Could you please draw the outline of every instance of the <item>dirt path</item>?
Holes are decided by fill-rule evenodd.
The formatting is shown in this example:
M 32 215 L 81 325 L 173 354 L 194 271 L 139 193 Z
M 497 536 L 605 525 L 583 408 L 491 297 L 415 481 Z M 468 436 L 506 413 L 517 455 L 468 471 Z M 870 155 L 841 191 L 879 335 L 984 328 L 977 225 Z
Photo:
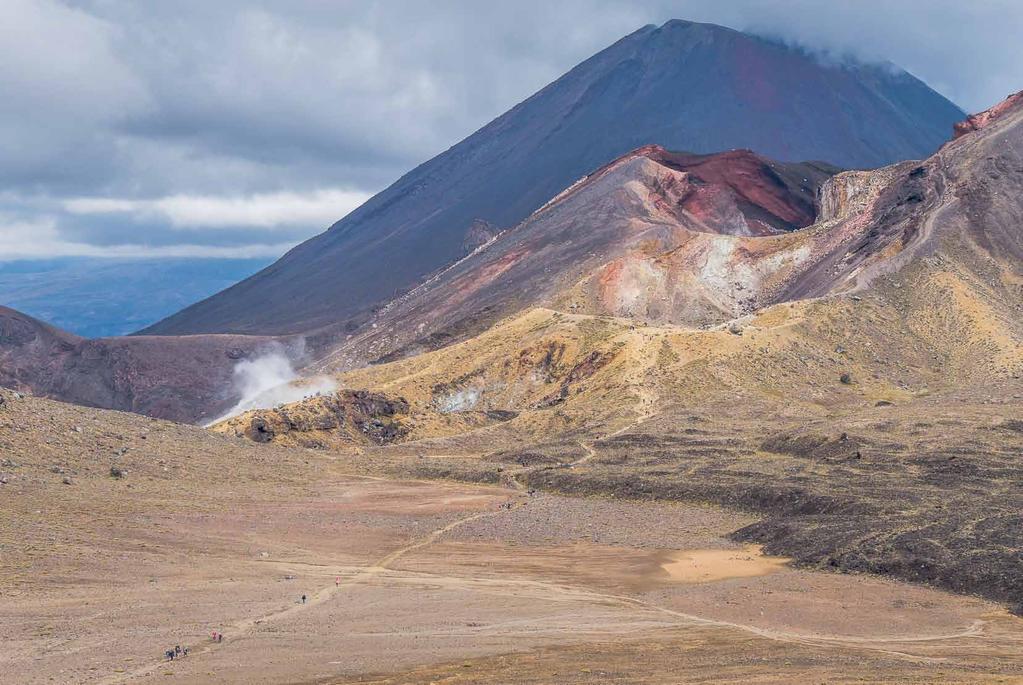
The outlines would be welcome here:
M 655 408 L 660 397 L 647 385 L 641 383 L 635 386 L 638 397 L 636 409 L 636 416 L 633 421 L 613 431 L 599 436 L 589 441 L 579 440 L 578 444 L 586 453 L 583 457 L 568 464 L 566 468 L 573 468 L 586 463 L 596 456 L 596 452 L 593 446 L 594 442 L 613 438 L 628 432 L 656 415 Z
M 941 662 L 943 659 L 905 653 L 891 648 L 898 645 L 928 643 L 967 638 L 983 638 L 986 620 L 977 619 L 961 631 L 930 634 L 909 633 L 870 637 L 811 634 L 765 628 L 754 625 L 710 618 L 672 609 L 628 595 L 602 592 L 582 586 L 532 579 L 510 578 L 471 578 L 423 573 L 399 572 L 411 579 L 426 577 L 432 582 L 444 581 L 447 587 L 464 587 L 470 589 L 484 587 L 512 587 L 537 589 L 550 596 L 552 600 L 557 598 L 611 604 L 672 617 L 676 626 L 695 625 L 738 630 L 771 640 L 800 645 L 823 647 L 831 645 L 869 649 L 914 660 Z M 416 548 L 425 547 L 429 542 L 416 544 Z
M 497 515 L 507 510 L 502 509 L 495 511 L 488 511 L 464 517 L 431 532 L 414 543 L 400 548 L 383 557 L 372 565 L 364 568 L 344 583 L 329 585 L 307 597 L 306 601 L 285 609 L 238 621 L 221 631 L 232 640 L 253 630 L 256 626 L 290 617 L 324 603 L 354 586 L 388 570 L 388 566 L 408 554 L 431 544 L 445 534 L 461 526 L 480 519 Z M 140 677 L 146 676 L 170 662 L 161 660 L 128 672 L 115 674 L 100 681 L 100 685 L 115 685 Z M 212 652 L 225 643 L 216 643 L 211 639 L 200 646 L 190 649 L 190 657 Z
M 526 588 L 539 590 L 553 599 L 562 598 L 577 601 L 591 601 L 601 603 L 609 603 L 673 617 L 679 626 L 692 625 L 735 629 L 776 641 L 815 646 L 836 645 L 871 648 L 888 653 L 898 653 L 884 648 L 883 645 L 894 645 L 937 642 L 956 639 L 984 637 L 984 626 L 989 622 L 979 618 L 961 631 L 930 634 L 909 633 L 888 635 L 880 637 L 860 637 L 848 635 L 832 635 L 810 634 L 765 628 L 754 625 L 710 618 L 672 609 L 628 595 L 604 592 L 582 586 L 534 579 L 510 578 L 475 578 L 419 572 L 399 571 L 394 580 L 405 578 L 413 581 L 426 578 L 433 583 L 443 582 L 446 587 L 461 587 L 472 589 L 484 587 L 497 588 Z M 907 658 L 924 659 L 928 657 L 904 654 Z M 414 548 L 421 548 L 430 543 L 420 542 Z M 434 540 L 442 534 L 438 532 Z M 458 527 L 453 525 L 448 530 Z

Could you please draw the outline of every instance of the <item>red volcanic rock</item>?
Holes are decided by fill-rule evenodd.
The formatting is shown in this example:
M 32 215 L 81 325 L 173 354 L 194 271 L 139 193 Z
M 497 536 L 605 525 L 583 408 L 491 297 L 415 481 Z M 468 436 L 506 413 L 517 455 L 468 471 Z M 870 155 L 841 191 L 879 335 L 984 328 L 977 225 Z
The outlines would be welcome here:
M 739 150 L 707 155 L 669 152 L 656 146 L 648 146 L 645 156 L 667 167 L 686 172 L 695 185 L 697 190 L 685 205 L 697 218 L 705 208 L 718 202 L 714 197 L 725 193 L 733 202 L 754 235 L 763 235 L 793 230 L 811 225 L 816 217 L 816 192 L 824 178 L 838 172 L 837 168 L 827 164 L 808 162 L 799 164 L 775 162 L 747 150 Z
M 969 133 L 982 129 L 1001 116 L 1023 102 L 1023 90 L 1010 95 L 1000 103 L 982 112 L 970 115 L 966 120 L 954 124 L 953 131 L 953 138 L 957 139 Z
M 676 215 L 690 230 L 728 235 L 768 235 L 791 231 L 811 225 L 816 217 L 816 193 L 824 180 L 841 170 L 822 162 L 785 163 L 775 161 L 744 149 L 704 155 L 669 151 L 658 145 L 646 145 L 632 151 L 604 166 L 556 197 L 549 205 L 564 198 L 631 160 L 642 157 L 674 171 L 684 172 L 684 176 L 669 176 L 659 181 L 659 192 L 650 198 L 657 208 Z
M 973 121 L 979 128 L 998 116 L 998 123 L 922 163 L 909 162 L 869 172 L 854 170 L 829 179 L 829 169 L 817 163 L 780 163 L 740 149 L 709 156 L 669 152 L 658 146 L 641 147 L 573 183 L 522 222 L 502 232 L 494 240 L 379 312 L 370 325 L 343 340 L 324 366 L 339 369 L 415 354 L 477 334 L 499 319 L 535 305 L 579 314 L 620 316 L 658 324 L 696 326 L 715 325 L 775 303 L 817 297 L 869 287 L 872 282 L 940 249 L 950 263 L 961 258 L 948 246 L 970 241 L 969 260 L 979 251 L 1001 261 L 1017 278 L 1023 258 L 1019 197 L 1023 176 L 1013 173 L 1023 156 L 1023 106 L 1016 97 Z

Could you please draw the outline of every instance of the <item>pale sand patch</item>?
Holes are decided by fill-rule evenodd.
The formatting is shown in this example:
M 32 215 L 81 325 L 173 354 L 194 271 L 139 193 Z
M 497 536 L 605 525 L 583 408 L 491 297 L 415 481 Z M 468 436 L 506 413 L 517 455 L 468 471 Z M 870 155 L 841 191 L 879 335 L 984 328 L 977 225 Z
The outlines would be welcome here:
M 761 546 L 753 544 L 739 549 L 728 550 L 714 549 L 687 550 L 670 553 L 671 561 L 662 564 L 661 567 L 673 581 L 684 583 L 702 583 L 734 578 L 754 577 L 767 575 L 784 569 L 792 559 L 763 555 Z

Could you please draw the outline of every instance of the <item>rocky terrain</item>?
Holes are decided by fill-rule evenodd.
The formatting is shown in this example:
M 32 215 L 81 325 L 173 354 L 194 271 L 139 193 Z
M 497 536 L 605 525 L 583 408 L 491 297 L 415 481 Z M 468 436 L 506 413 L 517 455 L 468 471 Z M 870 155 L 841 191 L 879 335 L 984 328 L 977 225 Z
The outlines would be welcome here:
M 214 426 L 215 431 L 247 438 L 260 443 L 272 443 L 323 449 L 345 445 L 384 444 L 402 439 L 409 433 L 408 419 L 409 405 L 404 399 L 363 391 L 347 391 L 343 390 L 272 409 L 248 411 L 240 416 L 224 420 Z
M 698 156 L 669 152 L 653 145 L 635 151 L 598 170 L 561 193 L 524 221 L 377 311 L 363 330 L 349 335 L 314 366 L 336 370 L 417 354 L 477 334 L 500 319 L 530 306 L 547 305 L 564 311 L 625 316 L 639 320 L 699 325 L 726 320 L 751 308 L 758 284 L 778 272 L 790 270 L 798 255 L 786 255 L 787 235 L 814 222 L 816 193 L 835 170 L 824 165 L 775 163 L 747 151 Z M 762 260 L 727 284 L 692 268 L 692 262 L 720 261 L 743 260 L 742 236 L 779 237 L 744 261 Z
M 638 149 L 572 186 L 522 223 L 375 313 L 368 327 L 349 336 L 318 368 L 346 369 L 428 350 L 477 333 L 496 320 L 537 304 L 568 312 L 618 316 L 645 323 L 708 326 L 748 315 L 774 303 L 862 290 L 880 275 L 894 272 L 920 258 L 949 261 L 933 269 L 937 278 L 981 297 L 1003 317 L 1018 320 L 1018 290 L 1010 275 L 1019 272 L 1021 238 L 1019 229 L 1018 170 L 1019 108 L 992 121 L 995 128 L 956 140 L 922 163 L 909 162 L 870 172 L 846 172 L 827 179 L 827 173 L 778 165 L 745 153 L 711 156 L 688 168 L 681 157 L 653 148 Z M 989 288 L 976 291 L 976 284 L 989 281 L 987 259 L 1008 271 Z M 811 226 L 812 213 L 796 209 L 819 187 L 820 212 Z M 794 173 L 803 189 L 779 176 Z M 709 165 L 722 171 L 700 176 Z M 949 251 L 933 255 L 941 241 Z M 792 223 L 781 225 L 780 215 L 789 215 Z

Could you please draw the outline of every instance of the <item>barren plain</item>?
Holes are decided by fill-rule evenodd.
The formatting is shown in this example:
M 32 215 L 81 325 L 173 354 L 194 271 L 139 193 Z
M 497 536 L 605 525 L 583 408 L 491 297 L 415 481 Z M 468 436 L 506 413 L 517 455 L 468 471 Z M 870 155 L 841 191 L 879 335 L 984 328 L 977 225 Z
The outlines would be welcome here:
M 756 522 L 752 516 L 707 505 L 565 496 L 497 486 L 410 478 L 407 459 L 355 450 L 332 452 L 266 445 L 128 414 L 83 408 L 4 392 L 0 415 L 1 486 L 0 565 L 0 668 L 11 683 L 484 683 L 793 682 L 983 682 L 1016 682 L 1023 674 L 1023 621 L 992 602 L 871 576 L 805 571 L 729 535 Z M 179 644 L 189 655 L 170 661 L 163 653 Z

